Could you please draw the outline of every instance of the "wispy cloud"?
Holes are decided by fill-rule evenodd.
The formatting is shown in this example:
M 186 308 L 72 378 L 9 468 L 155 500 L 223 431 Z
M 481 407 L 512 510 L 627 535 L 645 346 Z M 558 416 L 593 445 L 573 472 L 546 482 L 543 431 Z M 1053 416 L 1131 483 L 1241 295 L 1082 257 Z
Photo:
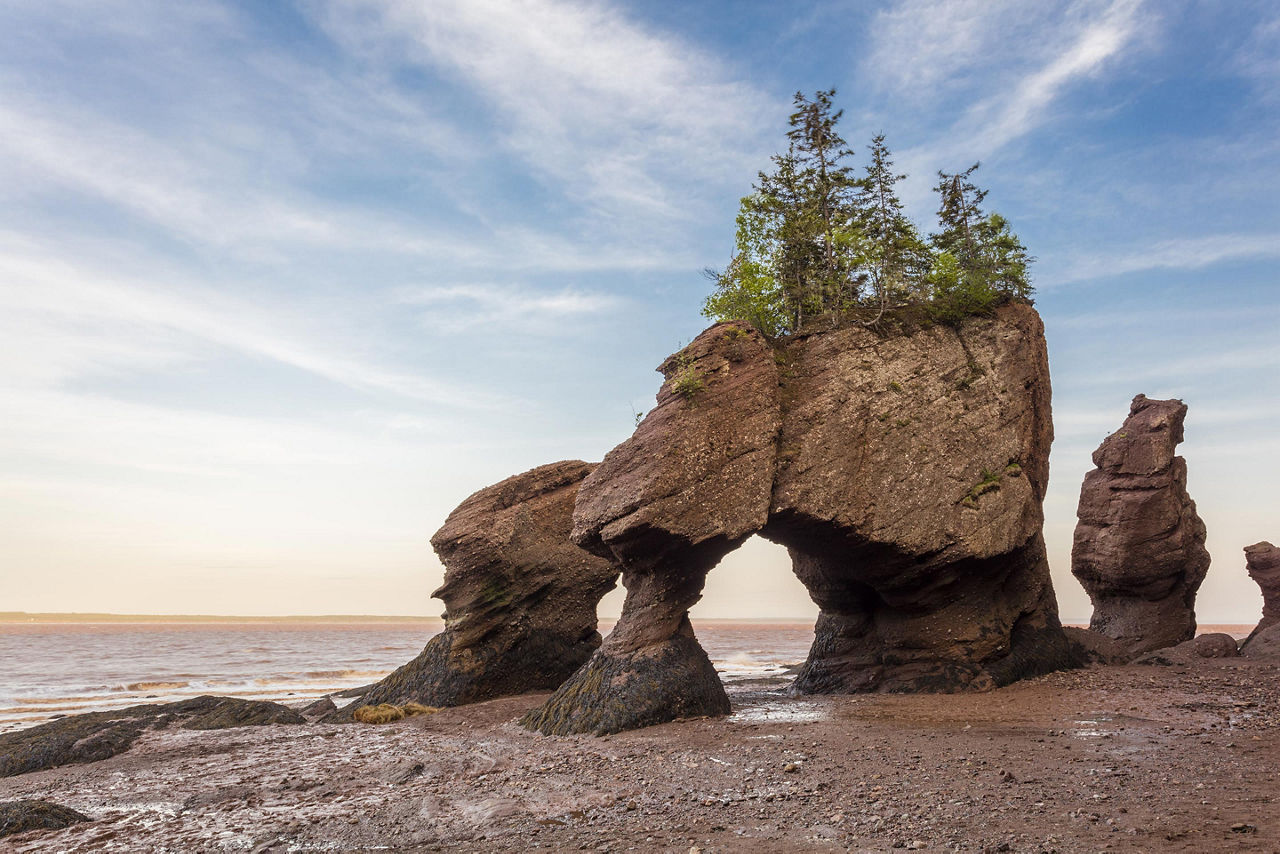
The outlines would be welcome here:
M 468 332 L 478 327 L 498 329 L 518 329 L 523 333 L 545 334 L 562 332 L 564 323 L 575 322 L 619 308 L 624 303 L 620 298 L 607 294 L 569 289 L 547 292 L 526 288 L 501 285 L 455 284 L 402 290 L 399 295 L 400 302 L 429 308 L 422 316 L 424 324 L 439 331 L 451 333 Z
M 773 128 L 784 107 L 733 76 L 717 60 L 683 40 L 645 28 L 613 6 L 556 0 L 444 0 L 427 5 L 407 0 L 350 0 L 328 14 L 328 31 L 347 43 L 370 39 L 369 11 L 376 13 L 383 42 L 402 45 L 409 60 L 446 69 L 467 82 L 492 112 L 506 146 L 561 190 L 612 215 L 684 217 L 699 194 L 691 184 L 741 179 L 755 168 L 762 149 L 760 128 Z
M 1219 234 L 1161 241 L 1145 249 L 1123 253 L 1102 253 L 1094 252 L 1067 263 L 1057 271 L 1050 270 L 1037 282 L 1040 286 L 1047 287 L 1085 280 L 1160 269 L 1196 270 L 1231 261 L 1280 257 L 1280 234 Z
M 1141 0 L 1114 0 L 1097 18 L 1087 20 L 1068 42 L 1066 48 L 1046 65 L 1022 77 L 1011 92 L 993 96 L 976 105 L 962 121 L 972 138 L 968 144 L 993 152 L 1046 121 L 1048 108 L 1072 81 L 1095 74 L 1108 61 L 1120 54 L 1139 32 Z
M 6 381 L 45 386 L 63 384 L 72 379 L 196 359 L 199 346 L 212 346 L 278 362 L 350 388 L 457 407 L 490 407 L 498 404 L 497 397 L 425 376 L 406 372 L 310 343 L 306 334 L 288 330 L 290 313 L 268 308 L 171 277 L 161 281 L 132 280 L 56 258 L 52 252 L 41 254 L 24 253 L 0 240 L 0 294 L 6 307 Z
M 1248 38 L 1233 58 L 1232 64 L 1236 70 L 1258 83 L 1263 97 L 1273 101 L 1277 97 L 1276 84 L 1280 79 L 1280 14 L 1273 14 L 1269 19 L 1265 19 L 1254 26 Z
M 1132 47 L 1150 26 L 1152 16 L 1143 14 L 1142 0 L 1084 0 L 1046 5 L 984 0 L 904 0 L 881 14 L 873 25 L 875 38 L 862 75 L 896 98 L 904 98 L 953 119 L 931 141 L 900 152 L 900 162 L 911 175 L 932 175 L 938 168 L 960 168 L 991 155 L 1049 122 L 1055 115 L 1054 106 L 1076 82 L 1096 75 Z M 923 201 L 923 181 L 916 179 L 908 188 L 912 201 Z

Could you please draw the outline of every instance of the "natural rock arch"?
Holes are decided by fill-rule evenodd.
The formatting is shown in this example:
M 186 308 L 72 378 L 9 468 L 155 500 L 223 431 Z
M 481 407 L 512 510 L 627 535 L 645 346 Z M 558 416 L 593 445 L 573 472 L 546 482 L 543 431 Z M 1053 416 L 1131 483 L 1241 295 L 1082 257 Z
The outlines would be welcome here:
M 982 690 L 1070 664 L 1070 653 L 1059 623 L 1040 530 L 1052 430 L 1047 358 L 1040 318 L 1028 305 L 1008 305 L 994 319 L 972 319 L 959 330 L 939 327 L 886 336 L 855 326 L 795 337 L 776 349 L 743 323 L 717 324 L 660 367 L 666 379 L 653 412 L 581 483 L 571 536 L 582 548 L 620 563 L 628 595 L 619 623 L 588 662 L 522 722 L 545 733 L 613 732 L 691 715 L 728 713 L 729 701 L 687 618 L 710 569 L 755 532 L 790 549 L 794 569 L 821 608 L 812 651 L 793 689 L 800 692 Z

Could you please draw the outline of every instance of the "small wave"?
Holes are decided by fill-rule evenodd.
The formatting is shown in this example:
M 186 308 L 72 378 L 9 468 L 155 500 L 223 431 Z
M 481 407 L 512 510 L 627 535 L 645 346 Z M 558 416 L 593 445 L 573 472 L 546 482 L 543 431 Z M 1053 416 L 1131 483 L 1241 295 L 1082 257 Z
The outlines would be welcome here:
M 125 686 L 126 690 L 133 691 L 163 691 L 174 690 L 189 687 L 190 683 L 186 682 L 168 681 L 143 681 L 141 682 L 131 683 Z
M 335 670 L 307 671 L 302 674 L 304 678 L 311 679 L 328 679 L 365 678 L 385 675 L 386 671 L 378 670 L 361 670 L 348 669 L 344 670 Z

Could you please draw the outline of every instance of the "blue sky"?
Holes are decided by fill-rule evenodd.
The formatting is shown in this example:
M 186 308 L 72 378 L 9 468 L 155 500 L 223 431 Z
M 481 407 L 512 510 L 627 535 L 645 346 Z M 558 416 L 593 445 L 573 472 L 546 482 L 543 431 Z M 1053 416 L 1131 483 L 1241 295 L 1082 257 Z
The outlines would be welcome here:
M 1092 448 L 1122 421 L 1133 394 L 1186 399 L 1190 489 L 1208 525 L 1214 562 L 1200 598 L 1201 621 L 1252 622 L 1261 607 L 1239 549 L 1262 538 L 1280 542 L 1280 339 L 1280 10 L 1271 2 L 919 0 L 873 3 L 585 3 L 556 0 L 347 0 L 295 2 L 0 2 L 0 562 L 4 610 L 241 613 L 435 613 L 440 568 L 426 539 L 471 491 L 549 460 L 599 457 L 628 434 L 660 384 L 652 367 L 702 329 L 703 269 L 728 259 L 736 202 L 781 143 L 792 92 L 837 86 L 845 136 L 858 149 L 882 131 L 904 171 L 908 210 L 926 231 L 932 224 L 931 176 L 979 161 L 989 207 L 1005 214 L 1030 249 L 1054 375 L 1056 427 L 1046 533 L 1064 617 L 1088 618 L 1088 601 L 1068 573 L 1075 503 Z M 776 548 L 752 542 L 711 576 L 701 615 L 810 615 L 813 609 Z

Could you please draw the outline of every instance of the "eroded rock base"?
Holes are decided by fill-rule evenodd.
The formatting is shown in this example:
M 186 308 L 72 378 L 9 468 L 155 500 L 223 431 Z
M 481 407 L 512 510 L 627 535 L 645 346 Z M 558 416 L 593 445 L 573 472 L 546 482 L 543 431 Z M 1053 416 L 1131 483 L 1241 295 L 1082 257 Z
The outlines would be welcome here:
M 419 655 L 376 684 L 369 692 L 350 705 L 327 718 L 331 722 L 350 720 L 355 707 L 385 703 L 400 705 L 411 702 L 440 707 L 462 705 L 514 694 L 555 689 L 591 658 L 601 642 L 600 634 L 593 629 L 574 640 L 559 632 L 542 631 L 509 633 L 502 641 L 462 648 L 452 630 L 447 629 L 431 639 Z
M 825 576 L 842 571 L 813 558 L 796 559 L 797 572 L 818 597 L 821 608 L 810 655 L 789 691 L 793 694 L 888 692 L 951 692 L 992 689 L 1021 679 L 1082 664 L 1082 657 L 1067 641 L 1059 621 L 1042 544 L 1037 536 L 1031 545 L 1016 552 L 985 561 L 971 560 L 940 574 L 939 583 L 923 597 L 918 586 L 907 592 L 860 583 L 832 584 Z
M 730 704 L 722 684 L 708 657 L 689 628 L 664 642 L 629 653 L 617 655 L 601 649 L 542 706 L 524 716 L 520 722 L 525 727 L 549 735 L 565 735 L 583 733 L 602 735 L 663 723 L 680 718 L 726 715 L 730 712 Z

